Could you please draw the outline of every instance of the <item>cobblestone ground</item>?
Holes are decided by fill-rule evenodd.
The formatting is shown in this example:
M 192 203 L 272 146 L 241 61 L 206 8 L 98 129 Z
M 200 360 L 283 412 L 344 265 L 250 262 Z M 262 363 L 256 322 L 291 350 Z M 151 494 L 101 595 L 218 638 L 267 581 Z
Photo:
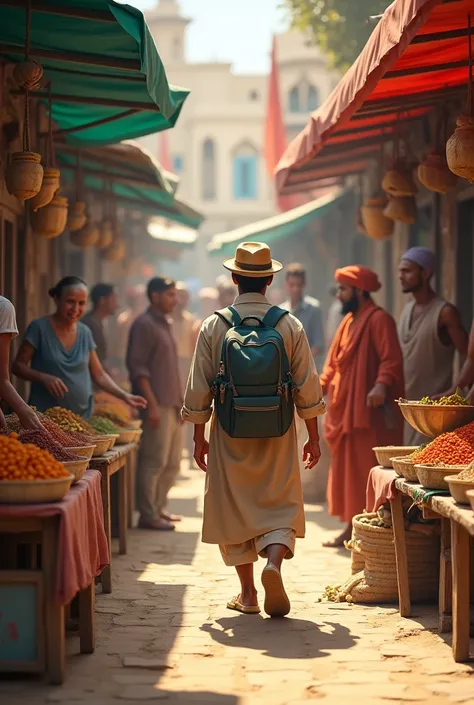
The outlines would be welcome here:
M 112 595 L 97 595 L 97 650 L 92 656 L 78 655 L 78 638 L 68 638 L 67 678 L 64 687 L 47 686 L 37 680 L 0 681 L 0 702 L 6 705 L 88 702 L 93 705 L 161 700 L 177 704 L 242 705 L 265 702 L 274 705 L 295 705 L 317 699 L 326 705 L 389 705 L 393 703 L 474 703 L 474 676 L 469 666 L 454 664 L 448 643 L 438 635 L 435 608 L 415 607 L 418 617 L 402 621 L 394 607 L 370 607 L 316 602 L 327 584 L 343 583 L 350 571 L 348 556 L 320 547 L 323 538 L 336 527 L 320 506 L 307 506 L 308 532 L 306 540 L 298 542 L 296 559 L 285 564 L 285 578 L 293 609 L 289 617 L 282 620 L 239 615 L 225 609 L 225 602 L 237 592 L 233 572 L 222 565 L 217 547 L 200 544 L 202 475 L 197 471 L 185 473 L 173 495 L 172 509 L 187 516 L 174 535 L 134 531 L 130 535 L 128 556 L 114 558 L 114 587 Z

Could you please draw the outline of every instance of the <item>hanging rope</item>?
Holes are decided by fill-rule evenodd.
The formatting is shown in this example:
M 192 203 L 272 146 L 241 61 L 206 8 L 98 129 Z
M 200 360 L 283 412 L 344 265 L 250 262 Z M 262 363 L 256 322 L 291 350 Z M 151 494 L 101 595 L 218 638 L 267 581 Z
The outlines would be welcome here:
M 48 138 L 47 149 L 48 155 L 47 159 L 48 161 L 48 165 L 54 168 L 56 166 L 55 159 L 55 152 L 53 132 L 52 107 L 52 89 L 50 81 L 48 92 Z
M 26 8 L 26 25 L 25 48 L 25 61 L 29 60 L 30 55 L 31 43 L 31 0 L 28 0 Z
M 27 89 L 25 92 L 24 114 L 23 137 L 23 151 L 28 152 L 30 151 L 30 142 L 29 119 L 29 92 Z
M 81 155 L 80 150 L 77 150 L 77 159 L 76 182 L 76 201 L 82 201 L 83 182 L 82 179 L 82 159 Z

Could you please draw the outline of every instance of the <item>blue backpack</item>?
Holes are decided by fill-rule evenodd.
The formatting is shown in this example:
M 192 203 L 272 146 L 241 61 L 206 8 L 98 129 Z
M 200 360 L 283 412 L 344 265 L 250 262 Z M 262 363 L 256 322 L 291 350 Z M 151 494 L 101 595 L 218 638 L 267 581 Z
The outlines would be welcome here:
M 215 312 L 229 326 L 223 340 L 219 372 L 213 384 L 216 416 L 224 431 L 232 438 L 269 438 L 283 436 L 291 426 L 294 415 L 293 388 L 289 362 L 282 337 L 275 327 L 288 311 L 272 306 L 262 320 L 255 316 L 246 316 L 243 320 L 233 306 Z

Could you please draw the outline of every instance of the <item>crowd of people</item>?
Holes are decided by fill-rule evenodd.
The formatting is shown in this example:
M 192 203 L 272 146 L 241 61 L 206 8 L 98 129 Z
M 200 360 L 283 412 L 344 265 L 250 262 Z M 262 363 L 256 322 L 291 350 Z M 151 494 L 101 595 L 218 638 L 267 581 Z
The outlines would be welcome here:
M 0 399 L 17 413 L 24 428 L 38 428 L 39 421 L 31 406 L 41 411 L 59 404 L 86 418 L 92 413 L 94 389 L 116 396 L 143 416 L 143 432 L 137 468 L 138 528 L 171 532 L 181 517 L 169 513 L 166 500 L 178 474 L 184 450 L 192 465 L 207 471 L 204 510 L 203 541 L 219 544 L 225 564 L 236 567 L 242 590 L 227 606 L 249 614 L 260 611 L 252 568 L 259 555 L 268 558 L 262 578 L 266 593 L 265 610 L 274 615 L 286 614 L 290 608 L 281 577 L 282 560 L 293 556 L 296 538 L 305 536 L 301 476 L 304 465 L 313 467 L 321 457 L 317 417 L 327 412 L 322 425 L 332 461 L 327 492 L 329 512 L 344 522 L 344 530 L 327 546 L 340 547 L 350 535 L 353 516 L 364 509 L 367 476 L 375 461 L 372 447 L 382 445 L 418 445 L 425 440 L 405 425 L 394 400 L 400 398 L 439 397 L 460 388 L 474 391 L 474 325 L 468 338 L 457 307 L 436 295 L 432 283 L 436 267 L 436 256 L 425 247 L 412 247 L 402 256 L 399 267 L 400 289 L 410 297 L 397 325 L 392 316 L 375 303 L 372 296 L 383 286 L 375 272 L 358 264 L 337 269 L 326 317 L 318 301 L 305 293 L 307 277 L 304 266 L 294 263 L 284 268 L 285 301 L 281 290 L 270 291 L 274 276 L 282 269 L 266 245 L 245 242 L 224 265 L 229 273 L 198 293 L 200 316 L 191 313 L 191 295 L 185 284 L 160 276 L 127 292 L 126 309 L 119 312 L 119 297 L 114 284 L 98 283 L 90 290 L 79 277 L 65 277 L 49 292 L 54 302 L 55 312 L 29 323 L 12 366 L 13 374 L 31 384 L 27 404 L 10 383 L 10 342 L 18 334 L 13 304 L 0 296 Z M 280 378 L 276 396 L 265 395 L 265 406 L 253 404 L 250 385 L 240 406 L 235 404 L 236 389 L 229 366 L 238 347 L 247 345 L 240 326 L 248 319 L 275 330 L 273 345 L 281 345 L 280 362 L 287 360 L 287 381 Z M 252 437 L 235 437 L 224 431 L 212 410 L 220 405 L 234 420 L 252 418 Z M 280 434 L 267 431 L 285 403 L 289 388 L 295 412 L 294 430 Z M 237 331 L 228 361 L 223 360 L 223 345 L 228 328 Z M 264 342 L 259 344 L 257 330 L 249 345 L 261 345 L 260 364 L 264 364 Z M 249 346 L 243 363 L 252 364 Z

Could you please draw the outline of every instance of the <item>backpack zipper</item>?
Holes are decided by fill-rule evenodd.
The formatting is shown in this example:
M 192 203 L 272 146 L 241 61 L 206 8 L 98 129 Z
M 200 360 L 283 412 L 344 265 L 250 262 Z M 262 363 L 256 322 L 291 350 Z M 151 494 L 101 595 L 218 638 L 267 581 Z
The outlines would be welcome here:
M 283 396 L 283 388 L 281 374 L 282 361 L 281 356 L 281 350 L 279 346 L 276 342 L 272 340 L 268 340 L 263 343 L 247 343 L 241 347 L 253 346 L 257 347 L 261 347 L 268 344 L 271 344 L 275 346 L 278 352 L 279 360 L 279 376 L 278 380 L 277 391 L 278 395 Z M 233 380 L 229 362 L 229 347 L 230 342 L 234 341 L 239 343 L 239 339 L 228 337 L 228 344 L 226 350 L 226 360 L 227 368 L 229 379 L 229 383 L 232 389 L 233 394 L 234 398 L 238 396 Z
M 281 407 L 273 406 L 249 407 L 235 404 L 234 404 L 234 409 L 242 411 L 249 411 L 253 412 L 258 411 L 276 411 Z

